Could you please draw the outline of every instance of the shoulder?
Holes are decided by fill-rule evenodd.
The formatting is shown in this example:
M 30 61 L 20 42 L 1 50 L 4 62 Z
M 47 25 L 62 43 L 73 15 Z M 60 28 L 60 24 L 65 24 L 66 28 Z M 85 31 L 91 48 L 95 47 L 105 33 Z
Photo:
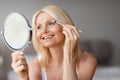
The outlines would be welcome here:
M 82 56 L 78 62 L 77 67 L 78 75 L 80 79 L 82 79 L 87 78 L 84 80 L 88 79 L 86 80 L 91 80 L 95 72 L 97 65 L 97 60 L 91 53 L 84 51 Z M 83 76 L 84 76 L 84 77 L 83 78 Z
M 79 68 L 81 66 L 87 67 L 90 66 L 96 67 L 97 63 L 97 58 L 96 60 L 95 56 L 91 55 L 93 54 L 85 51 L 84 51 L 81 57 L 77 63 L 78 63 L 77 67 Z
M 38 60 L 36 56 L 32 61 L 31 59 L 31 62 L 29 64 L 29 74 L 30 78 L 35 80 L 39 79 L 40 80 L 41 76 L 41 69 L 38 63 Z
M 93 57 L 93 54 L 86 51 L 84 51 L 82 55 L 82 56 L 78 62 L 80 63 L 84 63 L 84 64 L 88 63 L 92 63 L 96 64 L 97 63 L 97 59 L 96 59 L 94 55 Z

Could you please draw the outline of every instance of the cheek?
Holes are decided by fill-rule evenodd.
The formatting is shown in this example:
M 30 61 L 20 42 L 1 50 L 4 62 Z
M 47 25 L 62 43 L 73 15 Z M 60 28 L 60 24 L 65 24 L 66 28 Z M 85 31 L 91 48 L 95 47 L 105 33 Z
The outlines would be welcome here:
M 62 32 L 62 28 L 60 27 L 56 27 L 55 29 L 54 27 L 54 32 L 59 39 L 62 38 L 64 38 L 64 34 Z
M 36 37 L 39 41 L 40 35 L 40 34 L 37 30 L 36 35 Z
M 65 38 L 64 33 L 63 35 L 62 30 L 56 32 L 56 37 L 60 40 L 64 40 Z
M 56 33 L 62 33 L 62 28 L 58 26 L 57 26 L 53 28 L 53 31 Z

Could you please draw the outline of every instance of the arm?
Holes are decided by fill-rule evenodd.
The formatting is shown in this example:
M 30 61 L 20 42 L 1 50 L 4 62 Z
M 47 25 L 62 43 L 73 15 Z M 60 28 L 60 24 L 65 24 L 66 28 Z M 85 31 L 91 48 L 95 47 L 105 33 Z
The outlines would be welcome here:
M 20 80 L 29 80 L 28 71 L 28 65 L 24 56 L 23 52 L 17 51 L 11 54 L 12 60 L 12 61 L 11 65 L 14 71 L 15 73 L 16 71 L 16 73 L 20 78 Z
M 76 72 L 76 66 L 73 62 L 73 59 L 69 60 L 71 59 L 68 57 L 71 57 L 67 55 L 64 57 L 63 64 L 63 80 L 78 80 Z M 66 54 L 65 52 L 64 54 Z
M 61 79 L 66 80 L 78 80 L 78 79 L 76 72 L 76 67 L 75 62 L 74 58 L 75 60 L 74 56 L 74 52 L 77 42 L 78 44 L 79 35 L 79 31 L 74 27 L 70 25 L 62 25 L 63 27 L 63 33 L 65 36 L 65 41 L 63 49 L 64 56 L 63 57 L 63 78 Z

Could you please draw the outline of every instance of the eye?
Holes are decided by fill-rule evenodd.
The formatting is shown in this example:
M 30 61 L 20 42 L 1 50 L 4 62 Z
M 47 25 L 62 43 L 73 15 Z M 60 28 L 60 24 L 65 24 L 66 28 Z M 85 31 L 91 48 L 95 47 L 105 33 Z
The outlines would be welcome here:
M 56 24 L 56 20 L 51 20 L 49 23 L 49 25 L 55 25 Z
M 41 27 L 39 24 L 36 28 L 36 29 L 40 29 Z

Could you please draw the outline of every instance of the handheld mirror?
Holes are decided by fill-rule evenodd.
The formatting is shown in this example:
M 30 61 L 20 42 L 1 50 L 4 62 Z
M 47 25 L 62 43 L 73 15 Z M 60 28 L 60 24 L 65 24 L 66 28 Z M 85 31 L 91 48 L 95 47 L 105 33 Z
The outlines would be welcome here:
M 9 48 L 14 51 L 19 50 L 23 50 L 30 41 L 32 29 L 31 28 L 29 25 L 28 21 L 27 20 L 22 14 L 16 12 L 12 12 L 14 13 L 11 13 L 7 16 L 5 21 L 4 24 L 4 29 L 5 30 L 1 31 L 3 39 L 4 39 L 4 41 L 8 47 Z

